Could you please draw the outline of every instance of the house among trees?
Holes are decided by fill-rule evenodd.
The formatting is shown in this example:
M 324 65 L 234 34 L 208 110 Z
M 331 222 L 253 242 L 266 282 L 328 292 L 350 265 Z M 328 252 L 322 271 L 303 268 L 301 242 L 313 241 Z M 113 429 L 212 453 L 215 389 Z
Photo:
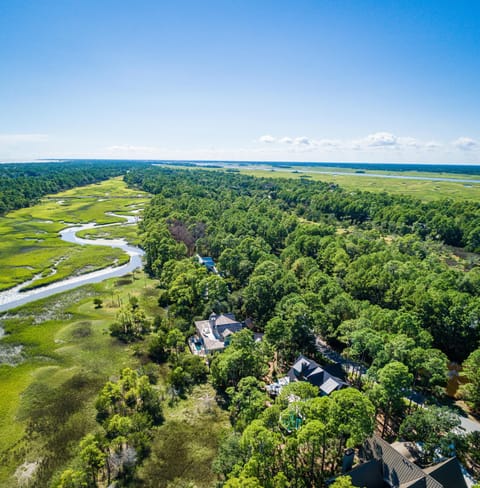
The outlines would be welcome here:
M 207 270 L 216 274 L 218 274 L 218 271 L 215 265 L 215 263 L 212 257 L 203 257 L 197 254 L 196 256 L 200 264 L 206 266 Z
M 213 312 L 207 320 L 195 321 L 196 335 L 189 340 L 190 348 L 194 354 L 201 355 L 206 355 L 210 353 L 224 349 L 229 344 L 232 334 L 244 328 L 244 324 L 237 321 L 232 313 L 217 315 Z
M 410 460 L 406 453 L 401 450 L 403 443 L 396 443 L 392 445 L 377 436 L 368 439 L 361 451 L 360 456 L 364 462 L 346 473 L 352 480 L 353 486 L 369 488 L 450 488 L 468 488 L 461 470 L 460 463 L 456 457 L 452 457 L 432 466 L 423 469 Z
M 300 381 L 306 381 L 319 388 L 321 395 L 327 395 L 348 385 L 344 380 L 334 375 L 327 371 L 328 367 L 320 366 L 317 362 L 302 355 L 300 355 L 288 372 L 286 377 L 282 378 L 267 386 L 267 390 L 274 395 L 278 395 L 283 387 L 291 382 Z

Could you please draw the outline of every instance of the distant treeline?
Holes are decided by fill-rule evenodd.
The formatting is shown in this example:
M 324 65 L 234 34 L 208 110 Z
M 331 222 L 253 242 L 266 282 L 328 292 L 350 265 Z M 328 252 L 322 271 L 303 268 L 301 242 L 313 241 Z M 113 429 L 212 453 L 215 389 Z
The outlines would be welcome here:
M 76 187 L 93 183 L 124 174 L 128 169 L 147 164 L 143 162 L 124 161 L 120 162 L 106 161 L 70 161 L 54 163 L 16 163 L 0 165 L 0 216 L 12 210 L 29 206 L 36 203 L 42 196 Z

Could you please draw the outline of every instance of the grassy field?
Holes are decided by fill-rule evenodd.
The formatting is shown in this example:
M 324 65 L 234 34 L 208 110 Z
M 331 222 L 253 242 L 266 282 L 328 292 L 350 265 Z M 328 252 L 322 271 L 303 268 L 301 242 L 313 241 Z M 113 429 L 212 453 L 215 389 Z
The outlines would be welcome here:
M 16 486 L 12 475 L 21 463 L 33 463 L 42 457 L 46 438 L 58 454 L 59 465 L 70 457 L 75 447 L 74 441 L 95 428 L 94 400 L 104 382 L 125 366 L 136 367 L 139 361 L 132 346 L 125 346 L 109 335 L 108 326 L 114 320 L 120 304 L 127 303 L 131 296 L 138 296 L 141 306 L 154 316 L 163 313 L 157 306 L 155 283 L 140 272 L 136 272 L 136 280 L 129 276 L 83 287 L 38 301 L 4 314 L 0 320 L 7 334 L 2 340 L 2 346 L 23 344 L 22 363 L 16 366 L 0 365 L 0 488 Z M 28 421 L 36 421 L 42 434 L 40 438 L 25 431 Z M 103 308 L 94 308 L 93 297 L 102 298 Z
M 414 170 L 400 171 L 380 169 L 368 169 L 367 165 L 362 169 L 346 167 L 339 164 L 338 166 L 305 166 L 301 164 L 292 166 L 287 163 L 283 166 L 273 166 L 268 163 L 263 163 L 258 169 L 270 171 L 272 169 L 280 171 L 305 171 L 311 173 L 316 172 L 326 173 L 324 172 L 332 173 L 339 172 L 356 175 L 363 174 L 371 174 L 399 176 L 424 177 L 428 178 L 435 177 L 454 179 L 464 179 L 480 181 L 480 175 L 455 173 L 441 171 L 442 166 L 436 166 L 441 170 L 432 172 L 418 171 Z M 248 165 L 243 169 L 248 170 Z M 256 164 L 253 164 L 257 170 Z M 253 169 L 251 164 L 250 168 Z
M 106 213 L 132 214 L 142 208 L 148 200 L 147 194 L 129 189 L 119 177 L 98 184 L 77 188 L 45 198 L 37 205 L 12 212 L 0 219 L 0 234 L 2 238 L 0 242 L 0 290 L 7 289 L 32 278 L 36 275 L 41 275 L 38 281 L 34 282 L 31 286 L 38 286 L 60 280 L 73 274 L 81 274 L 103 268 L 113 264 L 122 264 L 128 261 L 128 256 L 119 249 L 97 246 L 94 250 L 62 241 L 58 235 L 59 231 L 71 224 L 94 222 L 102 224 L 125 221 L 120 218 L 108 215 Z M 126 236 L 132 236 L 137 231 L 130 225 Z M 121 232 L 117 227 L 112 233 Z
M 400 195 L 408 195 L 424 201 L 430 201 L 448 198 L 455 200 L 480 200 L 480 176 L 476 175 L 446 173 L 442 172 L 427 172 L 405 171 L 400 172 L 388 171 L 372 171 L 366 170 L 361 174 L 355 173 L 356 169 L 341 167 L 307 167 L 297 166 L 286 169 L 275 168 L 266 163 L 251 163 L 260 165 L 254 169 L 246 167 L 235 167 L 235 171 L 251 176 L 273 178 L 288 178 L 299 179 L 303 178 L 330 183 L 334 183 L 350 191 L 358 191 L 385 192 Z M 409 176 L 416 177 L 462 179 L 472 180 L 472 183 L 465 183 L 445 181 L 432 181 L 395 178 L 387 178 L 368 176 L 368 173 L 389 176 Z M 162 167 L 191 171 L 197 169 L 201 169 L 209 171 L 223 171 L 228 170 L 228 166 L 220 168 L 199 167 L 195 168 L 176 165 L 162 164 Z M 346 173 L 341 175 L 330 174 L 335 172 Z M 321 171 L 329 174 L 320 174 L 315 172 Z
M 208 384 L 196 386 L 191 395 L 173 406 L 165 409 L 165 423 L 157 430 L 152 446 L 152 454 L 145 462 L 139 472 L 139 477 L 142 481 L 142 486 L 154 488 L 166 488 L 169 482 L 182 481 L 186 485 L 189 481 L 199 488 L 207 488 L 215 486 L 216 477 L 212 470 L 212 462 L 216 454 L 221 437 L 230 427 L 228 412 L 219 408 L 215 400 L 215 390 Z
M 343 175 L 327 174 L 318 174 L 313 171 L 336 171 L 336 168 L 323 168 L 319 169 L 304 167 L 306 168 L 278 169 L 239 169 L 240 173 L 260 177 L 283 178 L 292 178 L 296 179 L 307 178 L 312 180 L 330 182 L 352 191 L 359 190 L 363 191 L 380 192 L 413 196 L 423 201 L 430 201 L 445 198 L 450 198 L 456 200 L 480 200 L 480 183 L 471 183 L 445 182 L 417 180 L 407 180 L 369 176 L 364 174 L 356 174 L 354 170 L 342 168 L 341 171 L 347 173 Z M 406 172 L 396 173 L 391 171 L 385 172 L 373 171 L 377 174 L 408 176 L 445 177 L 449 178 L 478 180 L 478 178 L 470 175 L 459 175 L 440 173 L 426 173 Z M 293 172 L 301 169 L 301 173 Z

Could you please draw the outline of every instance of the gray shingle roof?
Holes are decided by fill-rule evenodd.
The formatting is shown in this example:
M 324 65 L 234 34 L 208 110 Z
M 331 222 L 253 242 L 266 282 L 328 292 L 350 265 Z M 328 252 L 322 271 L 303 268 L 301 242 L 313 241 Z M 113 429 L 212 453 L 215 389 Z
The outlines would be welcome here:
M 419 479 L 405 484 L 401 484 L 399 488 L 426 488 L 426 481 L 425 477 Z
M 341 379 L 334 376 L 327 372 L 325 368 L 321 366 L 313 360 L 301 355 L 297 359 L 288 373 L 288 375 L 291 381 L 296 381 L 301 380 L 306 381 L 313 385 L 318 387 L 323 393 L 328 394 L 335 390 L 349 385 Z
M 421 468 L 409 461 L 397 451 L 387 442 L 377 436 L 374 436 L 367 441 L 366 449 L 370 449 L 370 455 L 383 462 L 383 477 L 392 487 L 408 486 L 413 482 L 425 478 L 425 488 L 444 488 L 440 483 L 426 474 Z
M 358 465 L 346 474 L 351 477 L 352 484 L 357 487 L 380 488 L 384 488 L 385 484 L 383 480 L 382 463 L 376 458 L 365 463 Z
M 243 324 L 237 321 L 233 314 L 224 314 L 217 316 L 213 313 L 210 318 L 215 322 L 215 326 L 212 330 L 212 325 L 210 320 L 195 321 L 195 325 L 198 337 L 202 340 L 206 349 L 206 352 L 210 352 L 222 349 L 225 347 L 224 340 L 230 335 L 237 332 L 243 328 Z
M 429 467 L 423 470 L 433 478 L 439 482 L 446 488 L 467 488 L 457 457 L 453 457 L 445 461 L 434 466 Z
M 454 457 L 436 465 L 423 470 L 418 466 L 411 462 L 384 440 L 376 435 L 367 440 L 363 449 L 363 455 L 368 461 L 357 466 L 347 473 L 352 479 L 353 485 L 358 487 L 375 488 L 391 487 L 396 488 L 467 488 L 458 460 Z

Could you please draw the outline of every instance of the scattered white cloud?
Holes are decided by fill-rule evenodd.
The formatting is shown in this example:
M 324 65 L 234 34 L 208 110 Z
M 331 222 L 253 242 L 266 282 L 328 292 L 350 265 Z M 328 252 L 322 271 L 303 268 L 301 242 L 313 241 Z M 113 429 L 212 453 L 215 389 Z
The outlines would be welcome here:
M 123 143 L 95 148 L 82 145 L 82 149 L 75 152 L 64 150 L 61 139 L 42 133 L 0 133 L 0 160 L 4 161 L 51 156 L 120 158 L 127 159 L 200 159 L 247 160 L 251 159 L 305 161 L 309 160 L 352 161 L 396 161 L 455 162 L 480 163 L 480 137 L 469 137 L 463 136 L 442 141 L 431 138 L 423 140 L 386 131 L 378 131 L 355 138 L 336 139 L 312 135 L 284 134 L 267 133 L 255 139 L 250 139 L 250 146 L 232 148 L 202 147 L 185 149 Z
M 322 139 L 318 141 L 316 141 L 316 145 L 323 148 L 328 148 L 332 149 L 334 148 L 338 148 L 342 146 L 342 142 L 340 140 L 328 139 Z
M 397 146 L 398 140 L 396 136 L 388 132 L 376 132 L 378 133 L 371 134 L 359 142 L 370 147 L 374 147 Z
M 434 140 L 422 141 L 413 137 L 407 136 L 398 136 L 392 133 L 385 131 L 379 131 L 360 138 L 348 140 L 330 139 L 315 139 L 305 136 L 299 136 L 295 137 L 291 136 L 275 137 L 270 135 L 259 138 L 260 142 L 269 144 L 280 149 L 282 145 L 291 146 L 287 149 L 285 148 L 281 151 L 296 152 L 320 151 L 356 153 L 354 152 L 374 153 L 388 151 L 394 151 L 397 155 L 403 153 L 413 155 L 413 151 L 434 151 L 439 149 L 448 150 L 448 147 L 465 151 L 472 151 L 480 148 L 480 143 L 473 139 L 466 137 L 461 137 L 451 143 L 442 143 Z
M 475 140 L 471 138 L 467 137 L 460 137 L 454 141 L 453 144 L 456 148 L 466 151 L 470 151 L 471 150 L 476 149 L 479 147 L 479 143 Z
M 376 133 L 370 134 L 363 138 L 352 142 L 352 147 L 357 150 L 381 148 L 386 149 L 420 148 L 424 145 L 413 137 L 399 137 L 389 132 L 378 132 Z
M 309 151 L 318 148 L 323 148 L 325 149 L 341 147 L 343 143 L 339 140 L 329 139 L 323 139 L 317 140 L 304 136 L 291 137 L 287 136 L 277 138 L 268 134 L 268 136 L 263 136 L 258 139 L 259 142 L 270 144 L 277 143 L 275 144 L 291 146 L 290 151 Z
M 295 146 L 296 145 L 301 145 L 308 146 L 312 145 L 312 141 L 307 137 L 303 136 L 299 137 L 296 137 L 293 142 Z
M 259 138 L 259 141 L 263 143 L 273 143 L 277 141 L 277 139 L 276 138 L 272 136 L 267 134 L 268 135 L 264 135 Z
M 425 148 L 428 150 L 433 150 L 442 147 L 442 144 L 436 141 L 432 141 L 427 141 L 425 144 Z
M 411 137 L 400 137 L 397 139 L 397 143 L 405 147 L 418 148 L 426 145 L 426 143 L 422 143 Z

